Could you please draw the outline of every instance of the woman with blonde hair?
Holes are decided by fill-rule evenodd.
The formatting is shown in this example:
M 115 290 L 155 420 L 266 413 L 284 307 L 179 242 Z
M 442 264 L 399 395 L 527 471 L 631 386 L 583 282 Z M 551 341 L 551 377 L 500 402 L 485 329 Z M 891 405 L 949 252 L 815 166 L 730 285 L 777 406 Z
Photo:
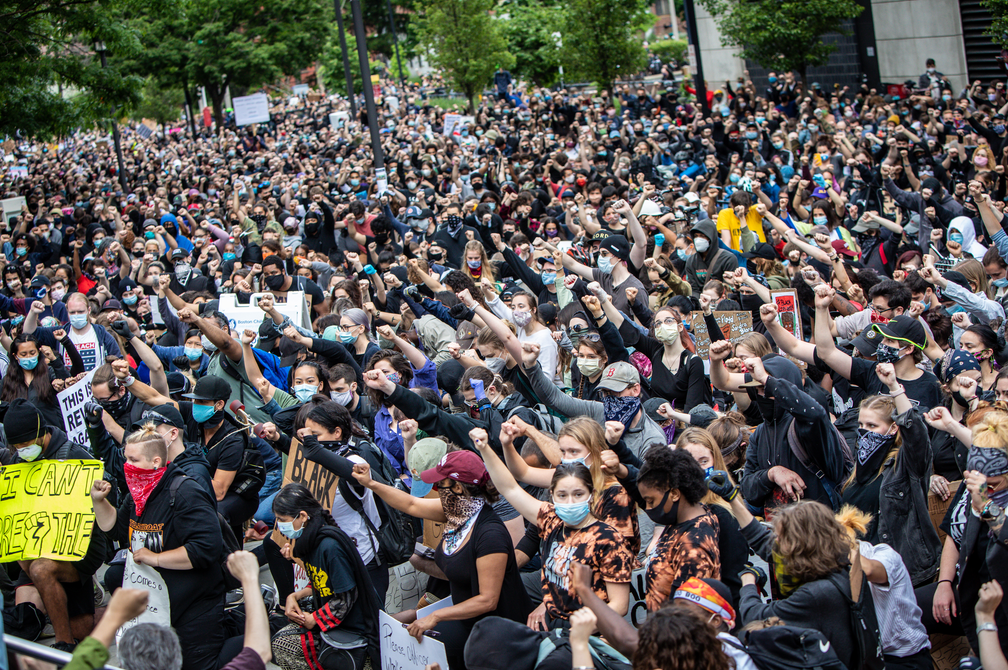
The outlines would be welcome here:
M 889 395 L 872 396 L 862 400 L 859 411 L 859 433 L 854 466 L 841 489 L 841 500 L 872 516 L 877 521 L 869 527 L 864 539 L 872 545 L 886 543 L 900 554 L 916 586 L 931 581 L 938 568 L 941 544 L 930 518 L 926 494 L 932 463 L 932 447 L 925 424 L 896 377 L 893 363 L 878 363 L 875 369 L 876 376 L 889 390 Z
M 975 293 L 982 293 L 990 299 L 993 299 L 993 291 L 986 272 L 981 261 L 974 258 L 970 258 L 956 264 L 953 269 L 963 274 L 966 278 L 975 288 Z
M 728 472 L 734 474 L 736 479 L 740 477 L 745 461 L 746 450 L 750 434 L 744 415 L 739 412 L 732 410 L 718 417 L 706 428 L 718 445 Z
M 496 282 L 496 271 L 494 267 L 490 262 L 483 244 L 478 240 L 471 240 L 465 245 L 464 252 L 464 257 L 466 265 L 463 270 L 474 282 L 478 286 L 484 278 L 492 282 Z

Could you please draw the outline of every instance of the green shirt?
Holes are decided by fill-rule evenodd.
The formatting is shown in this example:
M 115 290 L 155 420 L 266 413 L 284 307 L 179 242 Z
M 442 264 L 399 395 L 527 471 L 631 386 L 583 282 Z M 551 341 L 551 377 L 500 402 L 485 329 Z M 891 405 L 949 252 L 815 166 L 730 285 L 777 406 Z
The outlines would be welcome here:
M 73 658 L 67 665 L 63 666 L 65 670 L 93 670 L 103 667 L 110 657 L 108 650 L 101 642 L 92 637 L 88 636 L 78 644 L 73 653 Z

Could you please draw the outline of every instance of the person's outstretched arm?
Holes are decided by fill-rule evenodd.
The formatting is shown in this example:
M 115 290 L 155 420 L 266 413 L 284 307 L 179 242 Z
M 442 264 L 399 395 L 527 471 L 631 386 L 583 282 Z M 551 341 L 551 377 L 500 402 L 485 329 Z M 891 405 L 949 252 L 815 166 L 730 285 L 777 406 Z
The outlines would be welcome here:
M 538 515 L 544 503 L 522 489 L 505 464 L 492 449 L 487 432 L 481 428 L 474 428 L 470 433 L 470 438 L 480 455 L 483 459 L 490 477 L 498 491 L 524 518 L 534 525 L 538 525 Z M 512 424 L 502 424 L 502 431 L 516 429 Z
M 244 648 L 249 649 L 256 653 L 265 665 L 272 660 L 271 635 L 268 615 L 264 604 L 260 587 L 258 561 L 252 553 L 244 551 L 236 551 L 227 558 L 227 568 L 242 584 L 246 620 L 244 631 Z M 235 660 L 224 666 L 223 670 L 236 670 L 240 667 L 247 668 L 246 664 L 239 665 Z
M 829 307 L 832 303 L 835 295 L 835 290 L 827 284 L 821 284 L 815 288 L 815 302 L 816 312 L 814 328 L 814 334 L 816 342 L 815 350 L 818 355 L 827 365 L 849 381 L 852 373 L 852 357 L 836 347 L 831 332 L 832 319 L 829 313 Z

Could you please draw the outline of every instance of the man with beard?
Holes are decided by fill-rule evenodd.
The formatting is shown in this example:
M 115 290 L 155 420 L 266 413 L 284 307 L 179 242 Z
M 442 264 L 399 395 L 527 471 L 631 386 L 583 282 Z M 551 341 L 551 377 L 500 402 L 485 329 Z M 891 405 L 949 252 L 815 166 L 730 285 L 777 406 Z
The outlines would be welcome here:
M 768 514 L 772 514 L 774 509 L 798 500 L 811 499 L 834 508 L 835 488 L 843 482 L 849 471 L 844 455 L 846 446 L 832 424 L 827 410 L 802 390 L 801 372 L 793 362 L 774 354 L 744 360 L 748 373 L 729 373 L 723 362 L 732 353 L 733 345 L 728 339 L 711 343 L 709 354 L 712 380 L 714 387 L 727 392 L 747 392 L 763 418 L 763 423 L 756 427 L 750 438 L 741 486 L 746 502 Z

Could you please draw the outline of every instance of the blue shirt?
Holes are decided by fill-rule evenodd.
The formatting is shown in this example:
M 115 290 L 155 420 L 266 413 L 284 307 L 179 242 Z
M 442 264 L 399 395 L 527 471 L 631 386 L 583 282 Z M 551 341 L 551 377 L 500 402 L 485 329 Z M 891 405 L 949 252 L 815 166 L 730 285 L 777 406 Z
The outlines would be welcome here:
M 383 404 L 375 415 L 374 424 L 374 442 L 387 456 L 398 473 L 406 475 L 409 481 L 409 469 L 405 462 L 404 448 L 401 431 L 398 427 L 393 431 L 391 425 L 393 419 L 389 410 Z M 414 374 L 409 388 L 427 387 L 437 392 L 436 365 L 428 358 L 425 364 L 420 370 L 413 369 Z

